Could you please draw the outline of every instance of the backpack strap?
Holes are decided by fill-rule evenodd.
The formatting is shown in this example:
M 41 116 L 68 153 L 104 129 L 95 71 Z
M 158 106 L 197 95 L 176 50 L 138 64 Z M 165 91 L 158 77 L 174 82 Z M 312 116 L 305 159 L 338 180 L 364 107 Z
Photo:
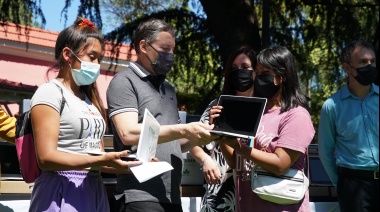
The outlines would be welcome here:
M 63 94 L 63 90 L 62 90 L 61 86 L 60 86 L 57 84 L 53 82 L 51 83 L 55 84 L 60 91 L 62 95 L 62 99 L 60 111 L 60 115 L 61 115 L 64 108 L 64 106 L 66 102 L 66 100 Z

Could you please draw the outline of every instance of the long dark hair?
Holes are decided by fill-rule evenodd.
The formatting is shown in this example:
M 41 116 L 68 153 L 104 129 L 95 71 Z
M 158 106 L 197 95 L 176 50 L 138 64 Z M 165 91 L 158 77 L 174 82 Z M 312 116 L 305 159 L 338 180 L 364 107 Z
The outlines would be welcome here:
M 281 93 L 281 113 L 287 111 L 298 106 L 301 106 L 305 108 L 308 108 L 306 96 L 303 93 L 300 87 L 295 63 L 294 58 L 290 51 L 286 47 L 278 46 L 274 46 L 276 47 L 271 47 L 261 50 L 257 57 L 257 62 L 261 64 L 265 67 L 274 70 L 276 76 L 282 76 Z
M 59 69 L 59 72 L 57 78 L 63 78 L 64 81 L 68 81 L 70 79 L 71 69 L 67 61 L 63 60 L 62 52 L 65 47 L 69 48 L 77 55 L 84 50 L 92 45 L 95 41 L 95 39 L 99 41 L 103 51 L 104 47 L 104 36 L 99 29 L 96 28 L 92 22 L 84 18 L 78 17 L 74 24 L 66 28 L 62 31 L 58 35 L 55 47 L 55 56 L 56 64 L 48 70 L 47 74 L 54 69 Z M 96 82 L 89 85 L 80 86 L 80 88 L 97 108 L 100 112 L 107 123 L 107 116 L 101 99 L 97 87 Z
M 236 91 L 231 87 L 230 83 L 228 83 L 230 73 L 232 70 L 232 65 L 235 59 L 238 55 L 243 54 L 247 55 L 251 62 L 252 68 L 255 69 L 257 61 L 256 56 L 256 52 L 251 48 L 247 46 L 241 46 L 230 54 L 224 69 L 224 82 L 222 92 L 223 95 L 235 95 L 236 93 Z

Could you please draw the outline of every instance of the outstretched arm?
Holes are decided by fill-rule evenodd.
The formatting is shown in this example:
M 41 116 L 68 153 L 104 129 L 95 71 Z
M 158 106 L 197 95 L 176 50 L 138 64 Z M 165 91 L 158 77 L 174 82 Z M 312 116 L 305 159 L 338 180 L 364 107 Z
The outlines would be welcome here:
M 206 144 L 219 137 L 216 135 L 210 134 L 209 130 L 213 129 L 213 125 L 209 125 L 198 122 L 194 122 L 186 124 L 165 125 L 161 125 L 158 143 L 163 143 L 183 138 L 185 138 L 190 141 L 189 145 L 193 146 Z M 124 145 L 137 145 L 141 131 L 141 124 L 138 123 L 138 116 L 137 112 L 126 112 L 115 115 L 111 118 L 115 126 L 116 130 Z
M 9 116 L 0 106 L 0 138 L 3 139 L 8 142 L 13 143 L 15 142 L 16 121 L 16 119 L 17 118 Z

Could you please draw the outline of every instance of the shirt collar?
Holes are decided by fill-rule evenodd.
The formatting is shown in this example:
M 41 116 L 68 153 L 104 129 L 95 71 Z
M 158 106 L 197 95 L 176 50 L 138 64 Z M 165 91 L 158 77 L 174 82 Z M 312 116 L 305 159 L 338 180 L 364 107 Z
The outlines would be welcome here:
M 130 62 L 129 66 L 136 74 L 137 75 L 141 78 L 146 78 L 158 89 L 160 86 L 165 80 L 166 79 L 166 75 L 160 76 L 154 76 L 143 67 L 137 63 L 133 62 Z
M 152 75 L 147 71 L 147 70 L 137 63 L 133 62 L 131 62 L 130 61 L 129 66 L 140 78 L 144 78 L 150 76 Z
M 354 95 L 349 91 L 347 83 L 342 89 L 341 97 L 342 99 L 347 98 L 350 96 L 355 97 L 355 95 Z M 371 88 L 367 95 L 367 96 L 372 95 L 375 93 L 378 95 L 379 95 L 379 87 L 377 85 L 373 84 L 372 84 Z
M 379 86 L 378 86 L 374 84 L 372 84 L 371 89 L 370 93 L 371 92 L 373 92 L 377 94 L 378 96 L 379 94 Z

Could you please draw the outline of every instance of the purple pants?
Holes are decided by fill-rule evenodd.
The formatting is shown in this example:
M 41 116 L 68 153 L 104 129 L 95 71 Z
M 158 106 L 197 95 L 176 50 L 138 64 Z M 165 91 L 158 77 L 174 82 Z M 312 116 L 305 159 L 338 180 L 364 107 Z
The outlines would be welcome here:
M 106 191 L 100 173 L 75 171 L 43 171 L 41 175 L 36 179 L 32 193 L 29 212 L 39 212 L 43 211 L 52 212 L 58 211 L 71 212 L 106 212 L 110 211 L 108 199 Z

